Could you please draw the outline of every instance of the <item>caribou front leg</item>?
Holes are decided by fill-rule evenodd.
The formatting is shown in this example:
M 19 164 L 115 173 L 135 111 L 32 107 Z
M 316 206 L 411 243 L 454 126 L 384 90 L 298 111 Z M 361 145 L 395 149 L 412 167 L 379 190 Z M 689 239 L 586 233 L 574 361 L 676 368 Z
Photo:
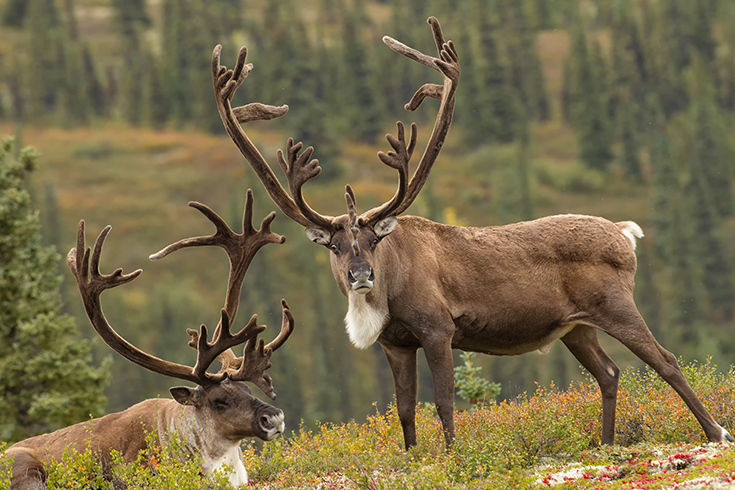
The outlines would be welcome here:
M 418 379 L 417 368 L 417 348 L 402 348 L 380 342 L 385 353 L 394 376 L 397 408 L 400 422 L 403 430 L 405 447 L 407 450 L 416 445 L 415 409 L 417 402 Z

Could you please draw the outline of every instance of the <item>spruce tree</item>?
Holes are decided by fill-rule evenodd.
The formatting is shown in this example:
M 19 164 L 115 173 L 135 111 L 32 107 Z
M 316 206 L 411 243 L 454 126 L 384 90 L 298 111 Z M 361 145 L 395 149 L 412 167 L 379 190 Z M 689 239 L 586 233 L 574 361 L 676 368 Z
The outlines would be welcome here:
M 143 95 L 145 102 L 143 106 L 143 119 L 146 125 L 155 129 L 162 129 L 170 116 L 170 107 L 164 75 L 164 68 L 157 61 L 149 50 L 145 50 L 145 77 L 143 89 Z
M 732 320 L 732 306 L 735 301 L 735 291 L 732 280 L 731 269 L 720 234 L 723 219 L 733 214 L 732 175 L 733 154 L 729 146 L 728 138 L 723 130 L 724 122 L 717 107 L 713 88 L 706 69 L 695 56 L 690 79 L 690 99 L 692 103 L 688 112 L 686 126 L 689 134 L 685 151 L 690 177 L 685 191 L 692 202 L 691 209 L 696 230 L 694 245 L 694 258 L 703 269 L 702 282 L 708 294 L 712 313 L 720 319 Z
M 28 40 L 27 45 L 28 49 L 27 64 L 23 72 L 24 77 L 23 84 L 27 106 L 27 110 L 29 118 L 43 119 L 57 107 L 60 78 L 63 72 L 60 68 L 57 48 L 61 45 L 62 38 L 58 13 L 53 0 L 28 0 L 26 30 Z
M 638 106 L 628 87 L 622 86 L 618 88 L 618 105 L 616 118 L 621 149 L 620 160 L 628 178 L 640 184 L 643 180 L 642 167 L 639 154 L 641 146 L 638 127 L 639 115 Z
M 706 65 L 695 59 L 689 77 L 689 98 L 691 102 L 687 117 L 692 124 L 691 152 L 689 161 L 696 173 L 702 175 L 702 183 L 707 190 L 711 204 L 719 218 L 730 217 L 733 212 L 733 170 L 732 166 L 733 156 L 726 130 L 726 121 L 717 105 L 716 94 Z
M 536 42 L 536 33 L 532 27 L 522 3 L 514 0 L 501 0 L 499 4 L 506 55 L 510 66 L 509 77 L 511 86 L 517 87 L 528 112 L 533 118 L 543 121 L 550 119 L 550 113 L 549 100 Z
M 13 27 L 22 27 L 25 19 L 28 5 L 28 0 L 8 0 L 5 4 L 2 16 L 2 25 Z
M 663 9 L 669 2 L 658 3 L 653 0 L 643 0 L 641 4 L 642 30 L 644 40 L 643 44 L 646 52 L 645 59 L 646 86 L 645 91 L 649 93 L 656 92 L 667 118 L 683 110 L 687 104 L 687 97 L 680 74 L 682 67 L 671 61 L 677 58 L 678 39 L 674 38 L 675 32 L 665 17 Z
M 245 87 L 249 100 L 259 100 L 265 103 L 278 105 L 286 103 L 285 97 L 297 90 L 301 80 L 300 73 L 292 67 L 302 62 L 305 51 L 301 51 L 302 46 L 298 46 L 298 39 L 304 39 L 304 24 L 300 20 L 292 19 L 291 14 L 296 7 L 292 0 L 284 0 L 279 2 L 268 2 L 264 12 L 264 18 L 259 30 L 260 43 L 257 47 L 257 51 L 253 51 L 252 58 L 257 74 L 257 83 L 252 83 Z M 273 122 L 274 128 L 287 123 L 285 117 Z M 291 111 L 300 111 L 299 107 L 294 106 Z
M 692 259 L 692 243 L 693 233 L 681 176 L 683 172 L 678 168 L 673 141 L 675 137 L 670 134 L 672 129 L 657 98 L 652 94 L 647 101 L 647 111 L 651 122 L 649 126 L 648 141 L 650 160 L 654 173 L 651 220 L 655 230 L 655 253 L 665 264 L 665 274 L 667 278 L 664 291 L 662 327 L 671 333 L 673 343 L 694 342 L 691 333 L 703 310 L 703 302 L 701 294 L 697 290 L 697 276 Z
M 572 29 L 572 40 L 570 68 L 571 79 L 570 88 L 570 115 L 577 133 L 579 144 L 580 159 L 587 167 L 605 171 L 612 159 L 612 131 L 607 109 L 607 98 L 604 73 L 605 61 L 601 54 L 599 43 L 588 41 L 584 24 L 579 15 Z
M 216 22 L 216 10 L 211 10 L 209 0 L 196 0 L 192 5 L 190 17 L 187 26 L 187 34 L 186 55 L 189 61 L 185 67 L 187 83 L 187 98 L 191 106 L 191 123 L 198 129 L 206 132 L 215 133 L 222 130 L 222 124 L 213 102 L 212 90 L 211 59 L 212 48 L 216 44 L 209 26 Z
M 713 23 L 716 13 L 712 0 L 689 0 L 688 5 L 689 9 L 690 35 L 691 47 L 695 54 L 708 63 L 714 61 L 717 43 L 714 37 Z
M 83 43 L 81 48 L 82 66 L 82 72 L 85 83 L 86 97 L 91 114 L 100 118 L 108 116 L 110 108 L 105 86 L 99 75 L 97 64 L 87 43 Z
M 168 102 L 172 119 L 176 121 L 179 125 L 189 117 L 186 89 L 187 88 L 186 73 L 182 67 L 186 67 L 187 61 L 185 47 L 186 43 L 185 14 L 182 10 L 186 7 L 181 0 L 163 0 L 162 7 L 163 16 L 162 35 L 162 52 L 161 65 L 166 81 Z M 152 85 L 149 90 L 153 91 Z
M 83 72 L 83 66 L 84 60 L 79 43 L 70 39 L 58 46 L 59 63 L 61 72 L 61 83 L 59 93 L 60 116 L 62 124 L 66 127 L 86 124 L 89 119 L 89 108 L 86 91 L 86 79 L 80 76 Z
M 691 48 L 690 35 L 690 15 L 689 8 L 692 0 L 668 0 L 660 3 L 662 23 L 663 35 L 667 45 L 671 47 L 668 62 L 676 68 L 677 73 L 681 73 L 684 68 L 689 65 L 692 53 Z
M 518 104 L 519 92 L 509 81 L 509 68 L 498 41 L 501 34 L 499 28 L 500 22 L 494 1 L 476 0 L 467 4 L 467 16 L 475 21 L 466 28 L 466 33 L 460 34 L 461 38 L 467 41 L 467 55 L 461 58 L 464 90 L 458 90 L 458 121 L 463 129 L 465 140 L 470 146 L 478 146 L 494 142 L 508 143 L 515 139 L 518 126 Z
M 121 69 L 120 82 L 120 97 L 116 104 L 121 108 L 123 118 L 132 125 L 141 125 L 144 111 L 144 101 L 145 59 L 142 46 L 142 31 L 149 21 L 143 0 L 134 0 L 130 2 L 126 0 L 114 0 L 113 5 L 115 16 L 115 26 L 119 34 L 120 50 L 123 62 Z
M 0 236 L 0 331 L 3 341 L 0 345 L 0 439 L 14 441 L 81 421 L 91 416 L 101 416 L 106 401 L 103 390 L 108 380 L 108 362 L 95 366 L 92 360 L 89 342 L 80 339 L 73 317 L 58 314 L 60 306 L 59 286 L 62 281 L 56 269 L 60 258 L 51 247 L 42 247 L 38 213 L 31 210 L 30 196 L 24 187 L 24 180 L 33 167 L 37 152 L 29 148 L 22 149 L 18 162 L 11 157 L 12 139 L 6 137 L 0 148 Z
M 329 66 L 335 61 L 339 62 L 333 50 L 328 50 L 321 41 L 322 37 L 318 35 L 316 43 L 310 42 L 303 29 L 296 32 L 300 39 L 298 43 L 302 48 L 302 54 L 291 63 L 294 70 L 300 75 L 301 80 L 298 84 L 298 90 L 293 90 L 286 102 L 291 108 L 285 121 L 290 135 L 297 141 L 303 142 L 305 147 L 312 146 L 316 149 L 313 158 L 318 158 L 322 171 L 314 184 L 325 183 L 337 177 L 340 173 L 338 158 L 340 149 L 332 127 L 338 125 L 331 122 L 332 117 L 342 115 L 332 113 L 331 109 L 342 105 L 340 98 L 336 93 L 338 71 L 335 66 Z M 356 137 L 358 133 L 350 133 L 349 137 Z M 328 73 L 334 74 L 331 78 Z
M 357 9 L 351 9 L 346 12 L 343 27 L 343 62 L 342 79 L 344 110 L 348 126 L 348 133 L 351 137 L 371 144 L 375 143 L 383 128 L 382 122 L 385 111 L 382 110 L 382 101 L 378 95 L 379 84 L 378 69 L 373 56 L 373 50 L 366 43 L 365 28 L 368 21 L 366 14 Z

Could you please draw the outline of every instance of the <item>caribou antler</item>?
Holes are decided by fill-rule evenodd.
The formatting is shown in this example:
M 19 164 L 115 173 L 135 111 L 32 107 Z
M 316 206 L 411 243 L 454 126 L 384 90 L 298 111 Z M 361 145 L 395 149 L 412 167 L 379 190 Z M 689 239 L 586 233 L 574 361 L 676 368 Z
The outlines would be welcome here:
M 274 211 L 263 219 L 260 230 L 255 230 L 252 224 L 252 214 L 253 198 L 252 190 L 248 189 L 243 219 L 243 234 L 234 233 L 215 212 L 203 204 L 192 202 L 188 205 L 199 210 L 215 225 L 216 231 L 213 235 L 182 239 L 168 246 L 159 252 L 150 256 L 150 260 L 156 260 L 182 248 L 213 245 L 222 247 L 227 254 L 230 262 L 230 272 L 226 294 L 225 307 L 222 311 L 222 320 L 213 337 L 215 345 L 229 335 L 229 322 L 234 320 L 238 309 L 243 280 L 253 258 L 259 249 L 269 243 L 285 243 L 285 237 L 271 232 L 270 226 L 275 217 Z M 270 377 L 263 372 L 270 367 L 270 356 L 288 337 L 294 329 L 293 317 L 286 302 L 282 300 L 284 320 L 279 336 L 265 347 L 252 354 L 257 337 L 252 337 L 246 346 L 244 356 L 237 358 L 229 347 L 222 349 L 214 348 L 210 350 L 214 356 L 209 362 L 217 358 L 222 364 L 221 372 L 234 380 L 251 381 L 271 398 L 275 400 L 275 394 Z M 191 329 L 186 330 L 191 337 L 190 346 L 201 350 L 203 343 L 200 333 Z M 257 325 L 257 315 L 253 315 L 247 325 Z M 266 356 L 264 362 L 254 362 L 259 357 Z
M 246 64 L 247 48 L 242 46 L 234 69 L 228 69 L 220 64 L 221 45 L 217 45 L 213 50 L 212 61 L 212 72 L 215 97 L 219 113 L 228 134 L 251 166 L 274 202 L 289 218 L 306 227 L 315 226 L 331 229 L 333 217 L 318 214 L 306 204 L 300 191 L 303 184 L 320 173 L 321 169 L 318 165 L 318 160 L 309 160 L 313 151 L 312 147 L 307 148 L 300 157 L 298 153 L 302 147 L 301 143 L 294 144 L 291 138 L 288 143 L 288 164 L 284 158 L 280 149 L 278 153 L 279 163 L 286 174 L 291 192 L 296 200 L 289 195 L 279 182 L 270 166 L 243 130 L 241 124 L 254 120 L 267 120 L 284 115 L 288 110 L 288 106 L 284 105 L 279 107 L 255 103 L 233 109 L 231 105 L 231 98 L 252 69 L 252 64 Z
M 404 181 L 408 172 L 408 164 L 415 145 L 416 135 L 415 125 L 412 125 L 410 143 L 406 149 L 403 135 L 403 125 L 398 123 L 398 140 L 390 135 L 385 136 L 396 152 L 386 155 L 381 152 L 378 156 L 385 164 L 399 170 L 399 188 L 394 197 L 390 202 L 364 213 L 361 218 L 369 224 L 374 224 L 386 217 L 399 215 L 409 207 L 417 197 L 426 181 L 443 145 L 452 122 L 456 91 L 460 76 L 459 57 L 452 41 L 445 42 L 439 22 L 435 17 L 429 17 L 427 23 L 431 26 L 439 58 L 431 57 L 403 44 L 388 36 L 383 37 L 383 42 L 396 52 L 440 72 L 444 78 L 444 85 L 426 84 L 419 88 L 410 101 L 405 106 L 406 110 L 415 111 L 427 97 L 439 99 L 441 103 L 429 141 L 416 170 L 405 190 Z
M 256 231 L 252 224 L 252 217 L 253 197 L 252 190 L 248 188 L 242 224 L 244 233 L 238 234 L 230 229 L 223 219 L 207 206 L 197 202 L 190 202 L 189 206 L 198 210 L 214 224 L 216 231 L 213 235 L 182 239 L 149 256 L 150 260 L 158 260 L 177 250 L 190 247 L 207 246 L 218 246 L 224 249 L 228 256 L 230 263 L 230 271 L 224 308 L 231 321 L 235 318 L 239 304 L 241 289 L 243 280 L 251 261 L 260 248 L 270 243 L 285 243 L 285 237 L 272 232 L 270 227 L 276 215 L 273 211 L 262 220 L 261 229 Z M 218 335 L 219 327 L 215 333 L 215 339 Z
M 141 270 L 123 276 L 120 268 L 110 275 L 102 275 L 99 271 L 99 262 L 103 244 L 111 228 L 106 226 L 97 239 L 90 257 L 90 249 L 85 249 L 84 220 L 78 225 L 77 246 L 68 253 L 67 262 L 77 280 L 86 311 L 96 331 L 111 348 L 129 360 L 154 372 L 196 383 L 204 386 L 220 382 L 226 378 L 252 381 L 270 397 L 276 398 L 270 378 L 263 373 L 270 365 L 270 356 L 288 337 L 293 330 L 294 322 L 285 300 L 281 302 L 284 309 L 284 321 L 279 336 L 266 347 L 261 340 L 256 354 L 250 354 L 257 342 L 257 335 L 267 327 L 257 324 L 257 315 L 253 315 L 248 323 L 236 334 L 231 333 L 231 325 L 237 313 L 243 280 L 251 261 L 260 248 L 270 243 L 284 243 L 285 237 L 271 232 L 270 226 L 276 214 L 272 212 L 262 220 L 260 230 L 255 230 L 252 224 L 253 191 L 248 190 L 243 217 L 243 232 L 239 234 L 233 232 L 219 215 L 205 205 L 195 202 L 188 203 L 207 217 L 217 229 L 213 235 L 182 239 L 166 247 L 159 252 L 150 256 L 150 260 L 156 260 L 182 248 L 213 245 L 223 247 L 230 261 L 230 271 L 224 307 L 211 343 L 208 339 L 208 328 L 203 324 L 199 331 L 187 329 L 191 338 L 189 345 L 197 349 L 197 362 L 193 368 L 163 360 L 145 353 L 122 338 L 108 323 L 102 311 L 99 297 L 102 291 L 131 281 L 140 274 Z M 245 343 L 246 362 L 236 356 L 230 348 Z M 216 358 L 223 363 L 223 368 L 216 374 L 208 373 L 207 369 Z M 264 359 L 256 363 L 259 357 Z
M 220 64 L 221 45 L 214 48 L 212 60 L 212 71 L 216 103 L 223 123 L 229 135 L 260 179 L 273 201 L 291 219 L 306 227 L 316 227 L 324 230 L 331 236 L 336 231 L 335 218 L 317 213 L 304 200 L 302 190 L 304 184 L 319 174 L 321 170 L 316 159 L 311 159 L 314 149 L 309 147 L 299 154 L 304 146 L 289 139 L 285 158 L 282 151 L 278 149 L 278 161 L 288 180 L 290 195 L 281 185 L 267 162 L 250 140 L 240 124 L 252 120 L 279 117 L 287 112 L 288 106 L 275 107 L 256 103 L 233 109 L 231 105 L 232 96 L 252 69 L 252 64 L 246 64 L 247 48 L 241 48 L 235 68 L 230 70 Z M 426 84 L 419 88 L 405 108 L 411 111 L 416 110 L 427 97 L 439 99 L 441 103 L 429 141 L 413 177 L 408 181 L 409 162 L 416 145 L 417 127 L 412 123 L 408 144 L 405 138 L 405 129 L 401 122 L 397 122 L 398 132 L 397 138 L 389 133 L 386 137 L 393 150 L 387 153 L 379 152 L 378 156 L 383 163 L 399 172 L 398 190 L 390 201 L 361 215 L 357 223 L 372 227 L 384 218 L 401 214 L 413 203 L 423 187 L 443 145 L 452 121 L 457 86 L 460 75 L 458 55 L 452 41 L 445 42 L 439 23 L 436 18 L 430 17 L 427 21 L 431 26 L 439 57 L 435 58 L 424 54 L 387 36 L 382 39 L 394 51 L 440 72 L 444 78 L 444 85 Z
M 76 278 L 86 312 L 95 330 L 110 347 L 127 359 L 154 372 L 205 386 L 222 381 L 228 373 L 224 372 L 215 374 L 207 373 L 206 369 L 221 352 L 235 345 L 243 343 L 257 336 L 265 327 L 250 323 L 234 336 L 229 332 L 229 320 L 225 311 L 222 312 L 222 325 L 226 325 L 227 333 L 211 345 L 207 341 L 207 327 L 202 325 L 199 335 L 200 339 L 196 366 L 194 368 L 163 360 L 142 351 L 125 340 L 110 326 L 101 309 L 100 296 L 103 291 L 130 282 L 142 273 L 141 268 L 129 274 L 123 274 L 119 267 L 110 275 L 100 274 L 99 267 L 101 253 L 105 240 L 111 229 L 109 225 L 103 229 L 96 240 L 92 252 L 85 244 L 85 224 L 83 220 L 78 225 L 76 248 L 71 249 L 67 256 L 67 263 Z

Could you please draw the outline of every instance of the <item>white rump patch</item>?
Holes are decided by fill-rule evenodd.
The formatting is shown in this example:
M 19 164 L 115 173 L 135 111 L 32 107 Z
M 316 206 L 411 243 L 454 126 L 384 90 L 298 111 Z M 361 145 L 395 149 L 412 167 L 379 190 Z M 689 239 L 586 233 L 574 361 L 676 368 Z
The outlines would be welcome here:
M 365 296 L 352 292 L 348 294 L 349 302 L 349 308 L 345 318 L 346 329 L 350 339 L 354 346 L 360 349 L 366 349 L 376 341 L 387 321 L 388 317 L 388 313 L 386 310 L 378 309 L 368 303 Z
M 634 250 L 636 249 L 636 239 L 643 238 L 644 234 L 642 230 L 639 225 L 632 221 L 627 221 L 619 223 L 620 227 L 620 231 L 629 239 L 632 245 Z

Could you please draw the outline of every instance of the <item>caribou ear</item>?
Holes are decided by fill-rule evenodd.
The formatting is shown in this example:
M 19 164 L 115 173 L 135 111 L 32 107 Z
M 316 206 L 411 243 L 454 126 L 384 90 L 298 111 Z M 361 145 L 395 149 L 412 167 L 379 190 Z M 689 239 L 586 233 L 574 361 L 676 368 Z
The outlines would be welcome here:
M 374 227 L 374 232 L 376 236 L 380 239 L 388 235 L 394 231 L 397 226 L 397 218 L 394 216 L 390 216 L 379 221 Z
M 322 228 L 316 227 L 306 227 L 305 231 L 308 238 L 312 241 L 318 244 L 323 245 L 328 247 L 331 241 L 331 234 L 326 230 Z
M 199 407 L 201 400 L 201 394 L 199 390 L 194 388 L 186 387 L 173 387 L 169 389 L 169 390 L 174 399 L 179 403 L 183 405 L 187 405 L 192 406 Z

